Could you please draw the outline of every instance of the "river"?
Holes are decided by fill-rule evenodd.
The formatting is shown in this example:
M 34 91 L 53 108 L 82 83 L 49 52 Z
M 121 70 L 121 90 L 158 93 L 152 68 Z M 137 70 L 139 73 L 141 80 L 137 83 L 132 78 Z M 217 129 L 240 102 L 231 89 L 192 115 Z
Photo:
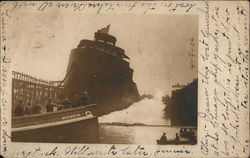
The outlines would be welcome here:
M 156 144 L 156 140 L 160 138 L 163 133 L 165 132 L 168 139 L 175 139 L 175 133 L 178 133 L 180 130 L 180 128 L 170 126 L 170 120 L 165 118 L 164 109 L 166 105 L 161 102 L 161 96 L 157 96 L 150 99 L 147 98 L 138 102 L 133 104 L 126 109 L 120 111 L 116 111 L 98 118 L 100 124 L 99 129 L 99 139 L 100 143 L 109 144 Z

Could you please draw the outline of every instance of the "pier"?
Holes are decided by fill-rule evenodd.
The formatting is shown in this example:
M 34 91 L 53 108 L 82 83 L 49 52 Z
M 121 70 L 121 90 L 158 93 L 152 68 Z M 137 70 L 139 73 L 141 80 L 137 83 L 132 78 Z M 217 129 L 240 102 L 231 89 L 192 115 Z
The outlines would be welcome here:
M 58 99 L 63 95 L 63 89 L 64 85 L 62 81 L 50 81 L 41 79 L 28 75 L 24 73 L 13 71 L 12 74 L 12 110 L 13 108 L 14 110 L 17 105 L 18 101 L 22 101 L 25 105 L 29 104 L 33 105 L 36 101 L 40 104 L 44 106 L 46 103 L 46 101 L 49 97 L 54 102 Z

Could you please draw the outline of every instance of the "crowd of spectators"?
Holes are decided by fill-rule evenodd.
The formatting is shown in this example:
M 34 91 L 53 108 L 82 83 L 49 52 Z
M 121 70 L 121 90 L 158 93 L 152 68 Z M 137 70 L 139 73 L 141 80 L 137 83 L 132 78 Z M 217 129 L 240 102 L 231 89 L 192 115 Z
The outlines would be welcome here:
M 51 98 L 48 98 L 45 104 L 46 105 L 42 105 L 37 99 L 34 103 L 27 102 L 25 104 L 24 102 L 20 100 L 14 110 L 14 115 L 17 116 L 25 116 L 29 115 L 42 113 L 43 110 L 43 108 L 45 112 L 51 112 L 64 109 L 73 108 L 81 106 L 84 106 L 89 104 L 89 94 L 85 91 L 80 95 L 74 95 L 76 96 L 72 99 L 67 98 L 69 97 L 60 98 L 57 100 L 53 102 Z

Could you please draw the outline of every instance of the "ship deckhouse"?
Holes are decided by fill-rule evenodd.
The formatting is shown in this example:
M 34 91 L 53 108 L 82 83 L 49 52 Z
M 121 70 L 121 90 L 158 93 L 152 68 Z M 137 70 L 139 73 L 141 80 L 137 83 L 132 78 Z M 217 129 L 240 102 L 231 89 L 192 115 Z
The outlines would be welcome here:
M 110 54 L 119 58 L 128 61 L 126 60 L 130 59 L 126 54 L 125 56 L 124 50 L 120 48 L 115 45 L 117 40 L 116 39 L 115 37 L 109 34 L 108 33 L 109 26 L 107 27 L 97 31 L 95 34 L 94 39 L 94 41 L 88 40 L 81 40 L 78 46 L 78 48 L 93 48 L 98 49 L 106 53 Z M 105 29 L 107 30 L 104 30 Z

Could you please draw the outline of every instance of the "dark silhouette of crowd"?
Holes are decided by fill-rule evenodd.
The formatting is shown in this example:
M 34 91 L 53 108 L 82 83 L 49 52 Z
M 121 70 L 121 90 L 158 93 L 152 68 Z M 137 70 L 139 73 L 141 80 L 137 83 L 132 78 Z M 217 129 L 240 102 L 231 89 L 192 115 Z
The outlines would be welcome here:
M 196 141 L 196 137 L 194 131 L 191 129 L 187 130 L 186 128 L 183 129 L 182 127 L 180 131 L 180 136 L 184 138 L 188 138 L 189 141 L 194 142 Z
M 16 107 L 14 111 L 16 117 L 17 116 L 22 116 L 26 115 L 37 114 L 41 113 L 41 107 L 38 101 L 35 101 L 34 105 L 32 107 L 31 104 L 28 102 L 26 106 L 24 106 L 22 101 L 19 101 L 17 106 Z
M 38 114 L 42 113 L 42 107 L 45 107 L 46 112 L 51 112 L 64 109 L 73 108 L 81 106 L 85 106 L 89 104 L 90 104 L 89 99 L 89 95 L 87 91 L 84 91 L 80 96 L 78 95 L 74 95 L 76 96 L 72 99 L 67 98 L 69 97 L 65 97 L 59 96 L 55 103 L 54 103 L 51 98 L 48 98 L 45 104 L 42 104 L 46 106 L 42 106 L 41 101 L 36 100 L 34 103 L 26 102 L 24 106 L 23 100 L 22 102 L 21 99 L 16 106 L 15 105 L 14 114 L 16 116 L 23 116 L 27 115 Z

